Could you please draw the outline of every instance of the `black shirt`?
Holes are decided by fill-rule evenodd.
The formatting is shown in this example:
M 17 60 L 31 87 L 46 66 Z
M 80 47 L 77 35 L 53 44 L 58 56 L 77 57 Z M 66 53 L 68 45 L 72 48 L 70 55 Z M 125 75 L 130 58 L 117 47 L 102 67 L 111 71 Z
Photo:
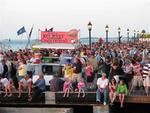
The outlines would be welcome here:
M 79 61 L 79 63 L 74 63 L 73 65 L 73 69 L 75 67 L 74 73 L 79 74 L 77 73 L 81 73 L 82 69 L 82 65 Z

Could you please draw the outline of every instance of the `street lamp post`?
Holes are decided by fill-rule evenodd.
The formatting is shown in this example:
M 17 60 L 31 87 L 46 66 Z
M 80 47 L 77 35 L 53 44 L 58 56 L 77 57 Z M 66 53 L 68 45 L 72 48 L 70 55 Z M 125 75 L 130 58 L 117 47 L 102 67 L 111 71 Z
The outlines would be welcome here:
M 90 21 L 88 24 L 89 36 L 89 46 L 91 50 L 91 36 L 92 24 Z
M 139 36 L 139 31 L 137 31 L 137 38 L 138 42 L 140 37 Z
M 121 28 L 119 26 L 118 30 L 118 34 L 119 44 L 121 43 L 121 38 L 120 34 L 121 32 Z
M 106 32 L 106 43 L 108 43 L 108 36 L 109 26 L 107 24 L 105 28 Z
M 136 30 L 134 30 L 134 42 L 135 44 L 135 40 L 136 36 L 135 37 L 136 33 Z
M 127 42 L 129 42 L 129 29 L 127 29 Z

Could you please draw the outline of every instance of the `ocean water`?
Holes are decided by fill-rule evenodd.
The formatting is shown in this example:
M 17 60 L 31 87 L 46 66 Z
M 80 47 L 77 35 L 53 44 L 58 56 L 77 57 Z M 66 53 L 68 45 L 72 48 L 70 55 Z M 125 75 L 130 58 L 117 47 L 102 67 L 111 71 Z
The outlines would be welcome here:
M 5 40 L 1 40 L 0 43 L 1 44 L 3 45 L 0 45 L 3 50 L 11 49 L 14 50 L 25 49 L 25 48 L 27 44 L 28 40 L 22 39 L 24 40 L 19 39 L 21 40 L 17 39 L 18 40 L 12 39 L 14 40 L 8 39 L 10 40 L 6 39 Z M 80 38 L 79 41 L 79 43 L 84 44 L 89 44 L 89 38 Z M 109 37 L 108 41 L 111 42 L 118 42 L 118 38 L 116 37 Z M 39 43 L 39 40 L 35 39 L 33 40 L 31 40 L 31 45 L 34 45 Z M 91 42 L 98 42 L 99 39 L 96 37 L 92 37 L 91 40 Z M 121 41 L 127 41 L 127 38 L 125 37 L 123 37 Z M 106 40 L 104 39 L 103 39 L 104 41 Z M 132 40 L 131 38 L 130 40 Z

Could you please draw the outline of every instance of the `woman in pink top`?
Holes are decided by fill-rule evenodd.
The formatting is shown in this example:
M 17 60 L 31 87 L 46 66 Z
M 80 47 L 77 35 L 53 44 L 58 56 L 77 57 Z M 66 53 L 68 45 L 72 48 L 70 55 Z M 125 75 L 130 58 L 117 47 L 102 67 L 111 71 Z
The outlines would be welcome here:
M 78 87 L 79 93 L 78 91 L 78 96 L 79 98 L 82 91 L 83 95 L 82 97 L 85 97 L 85 84 L 83 79 L 82 77 L 78 83 Z
M 66 77 L 66 80 L 64 84 L 63 89 L 64 94 L 63 96 L 64 98 L 67 94 L 67 97 L 69 97 L 69 95 L 71 87 L 71 82 L 68 77 L 67 79 Z
M 109 98 L 111 103 L 109 104 L 112 105 L 113 105 L 113 103 L 116 97 L 116 92 L 117 84 L 115 78 L 112 78 L 110 82 L 109 83 Z
M 89 87 L 90 86 L 91 86 L 94 78 L 92 74 L 93 72 L 93 67 L 88 60 L 87 65 L 85 68 L 85 72 L 87 80 L 86 81 Z

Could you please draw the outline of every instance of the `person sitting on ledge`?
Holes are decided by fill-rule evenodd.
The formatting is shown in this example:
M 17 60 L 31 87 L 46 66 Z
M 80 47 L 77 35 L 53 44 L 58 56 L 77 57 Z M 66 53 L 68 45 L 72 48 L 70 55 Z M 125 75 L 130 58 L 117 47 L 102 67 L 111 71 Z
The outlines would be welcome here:
M 41 96 L 42 92 L 44 92 L 46 89 L 46 85 L 45 80 L 43 74 L 39 74 L 39 77 L 33 85 L 32 88 L 33 86 L 33 90 L 32 97 L 27 100 L 29 101 L 33 101 L 31 100 L 35 101 L 33 100 L 37 99 L 38 96 Z
M 18 88 L 18 98 L 22 97 L 21 96 L 22 89 L 23 90 L 27 91 L 26 90 L 29 92 L 28 93 L 28 97 L 31 98 L 31 93 L 32 79 L 30 78 L 29 77 L 27 74 L 24 76 L 25 77 L 21 79 L 18 83 L 19 87 Z
M 117 93 L 119 96 L 120 106 L 122 109 L 125 97 L 126 95 L 127 97 L 127 91 L 128 93 L 127 88 L 127 87 L 125 83 L 124 84 L 124 80 L 120 80 L 120 82 L 117 88 Z
M 115 79 L 116 78 L 112 78 L 110 82 L 109 83 L 109 93 L 110 105 L 113 105 L 114 100 L 115 102 L 116 96 L 117 83 Z
M 102 93 L 104 96 L 104 103 L 102 104 L 106 105 L 107 101 L 107 98 L 108 94 L 107 96 L 108 92 L 108 79 L 106 77 L 106 73 L 102 73 L 102 77 L 100 78 L 98 78 L 97 82 L 97 86 L 98 88 L 96 92 L 96 100 L 99 104 L 101 101 Z
M 5 89 L 5 93 L 4 97 L 8 96 L 9 97 L 13 96 L 12 95 L 12 88 L 10 83 L 7 78 L 0 78 L 0 82 Z M 9 96 L 8 94 L 9 92 Z
M 64 87 L 63 85 L 63 90 L 64 94 L 63 97 L 66 97 L 66 94 L 68 98 L 69 96 L 69 95 L 71 88 L 71 80 L 69 78 L 65 78 Z
M 85 96 L 85 87 L 86 89 L 85 83 L 83 78 L 82 77 L 78 83 L 78 90 L 79 90 L 78 94 L 78 98 L 79 98 L 82 91 L 83 95 L 82 97 L 84 98 Z

